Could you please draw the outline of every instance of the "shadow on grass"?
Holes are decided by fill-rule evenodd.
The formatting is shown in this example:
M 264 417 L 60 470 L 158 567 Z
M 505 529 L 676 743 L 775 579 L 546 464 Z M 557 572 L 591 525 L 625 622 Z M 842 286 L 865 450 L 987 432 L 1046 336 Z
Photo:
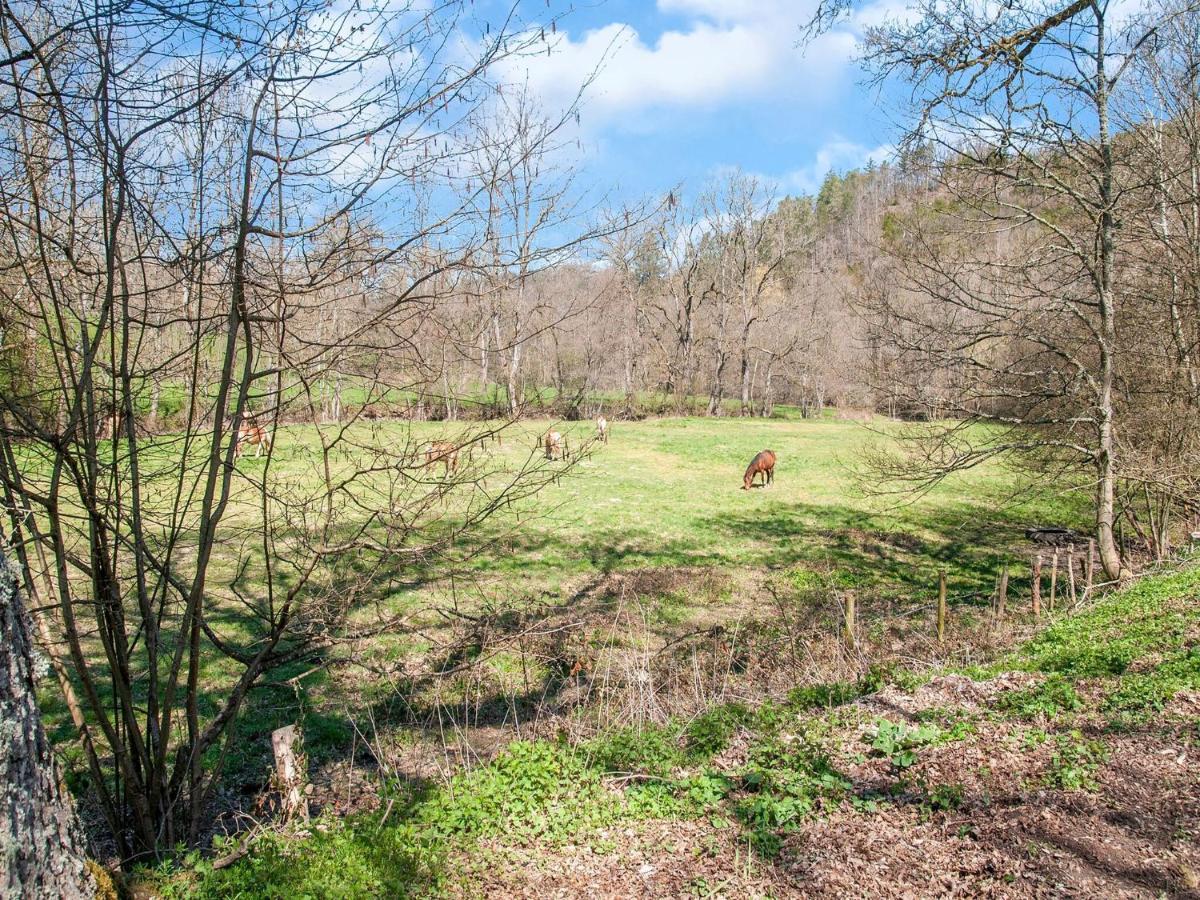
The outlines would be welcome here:
M 533 578 L 563 573 L 564 568 L 605 574 L 639 567 L 754 566 L 777 569 L 798 566 L 845 574 L 848 584 L 922 595 L 936 590 L 936 570 L 945 569 L 952 582 L 951 594 L 990 591 L 1000 566 L 1008 562 L 1014 585 L 1028 576 L 1025 569 L 1030 547 L 1023 534 L 1028 523 L 1019 512 L 1000 512 L 986 503 L 962 505 L 952 510 L 925 509 L 889 518 L 844 505 L 795 503 L 729 512 L 694 520 L 688 530 L 695 537 L 669 537 L 643 527 L 590 529 L 582 534 L 550 529 L 489 536 L 491 546 L 473 558 L 469 567 L 482 576 L 514 573 Z

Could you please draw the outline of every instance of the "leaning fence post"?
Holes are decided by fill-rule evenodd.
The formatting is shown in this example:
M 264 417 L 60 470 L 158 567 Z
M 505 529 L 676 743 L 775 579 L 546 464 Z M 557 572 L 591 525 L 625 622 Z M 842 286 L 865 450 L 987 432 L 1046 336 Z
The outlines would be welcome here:
M 855 595 L 853 591 L 847 591 L 844 598 L 843 608 L 844 618 L 844 635 L 847 648 L 852 651 L 856 649 L 856 639 L 855 626 L 856 622 L 855 601 Z
M 1039 552 L 1035 557 L 1032 569 L 1032 610 L 1035 620 L 1040 616 L 1041 608 L 1041 598 L 1042 556 Z
M 1067 562 L 1068 570 L 1068 579 L 1070 601 L 1073 607 L 1077 601 L 1074 563 L 1075 555 L 1074 545 L 1069 545 Z
M 1095 558 L 1095 540 L 1089 537 L 1085 587 L 1084 592 L 1084 600 L 1088 597 L 1093 586 Z
M 1058 567 L 1058 549 L 1056 548 L 1053 555 L 1048 607 L 1050 611 L 1054 610 L 1056 595 L 1056 590 Z
M 996 612 L 997 618 L 1001 618 L 1005 615 L 1008 584 L 1009 576 L 1008 566 L 1006 562 L 1003 567 L 1000 575 L 997 596 Z
M 938 574 L 938 595 L 936 617 L 936 624 L 937 638 L 940 643 L 944 642 L 946 621 L 946 574 L 944 570 L 940 570 Z

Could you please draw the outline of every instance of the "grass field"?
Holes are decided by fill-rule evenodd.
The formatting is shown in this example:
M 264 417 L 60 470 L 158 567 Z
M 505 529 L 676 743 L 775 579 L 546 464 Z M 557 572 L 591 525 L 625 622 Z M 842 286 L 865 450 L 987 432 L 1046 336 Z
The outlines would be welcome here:
M 406 659 L 429 665 L 429 653 L 451 639 L 444 608 L 526 609 L 532 603 L 557 604 L 588 614 L 583 595 L 611 574 L 651 573 L 638 599 L 657 628 L 651 639 L 664 644 L 695 628 L 762 612 L 761 580 L 766 576 L 789 587 L 819 582 L 859 592 L 864 616 L 876 605 L 925 603 L 933 596 L 938 568 L 947 570 L 953 598 L 973 609 L 986 604 L 1000 564 L 1013 562 L 1013 595 L 1024 589 L 1025 525 L 1054 522 L 1082 527 L 1079 498 L 1055 497 L 1015 502 L 1020 486 L 1014 474 L 997 464 L 978 468 L 919 498 L 874 498 L 865 493 L 854 471 L 863 448 L 887 438 L 861 424 L 829 418 L 815 421 L 668 419 L 613 423 L 610 443 L 590 446 L 576 465 L 536 496 L 494 516 L 463 552 L 453 574 L 436 568 L 399 579 L 357 614 L 365 620 L 382 610 L 409 615 L 406 628 L 355 651 L 388 666 Z M 509 472 L 540 456 L 534 441 L 552 425 L 566 433 L 572 451 L 592 437 L 592 424 L 528 421 L 506 431 L 503 445 L 476 451 L 476 462 Z M 304 680 L 306 713 L 320 722 L 335 685 L 341 716 L 355 699 L 370 705 L 394 689 L 393 685 L 371 685 L 357 673 L 336 685 L 320 672 Z M 277 480 L 298 484 L 315 475 L 313 426 L 281 428 L 272 470 Z M 430 439 L 453 439 L 460 431 L 453 423 L 383 422 L 372 440 L 417 446 Z M 247 717 L 247 744 L 260 745 L 262 728 L 295 715 L 295 697 L 289 689 L 262 691 L 258 703 L 272 714 Z M 774 449 L 779 459 L 772 487 L 741 490 L 742 471 L 752 456 L 762 448 Z M 500 652 L 486 662 L 499 680 L 548 683 L 552 674 Z M 252 479 L 265 463 L 246 457 L 239 466 Z M 344 723 L 328 732 L 329 746 L 348 738 Z M 700 589 L 691 586 L 697 572 L 714 574 Z M 683 570 L 692 576 L 681 581 L 666 576 Z M 231 572 L 234 559 L 221 561 Z
M 944 567 L 965 592 L 991 583 L 998 563 L 1027 548 L 1022 529 L 1030 524 L 1063 523 L 1080 526 L 1083 505 L 1065 496 L 1018 502 L 1019 484 L 1013 474 L 995 463 L 945 483 L 923 498 L 868 496 L 855 473 L 864 447 L 887 439 L 860 424 L 827 418 L 813 421 L 663 419 L 613 424 L 610 444 L 595 445 L 572 472 L 513 514 L 493 521 L 485 536 L 498 542 L 470 565 L 475 575 L 503 584 L 508 592 L 562 590 L 588 576 L 637 568 L 688 566 L 783 568 L 802 567 L 838 575 L 845 584 L 889 588 L 900 594 L 928 592 L 938 567 Z M 553 423 L 529 421 L 511 431 L 503 448 L 490 450 L 514 466 L 530 453 L 534 439 Z M 755 452 L 773 448 L 779 459 L 773 486 L 741 491 L 742 472 Z M 555 424 L 575 447 L 591 436 L 591 423 Z M 416 440 L 454 436 L 452 424 L 413 425 Z M 297 429 L 288 442 L 304 435 Z
M 217 873 L 205 865 L 147 873 L 146 880 L 170 897 L 641 895 L 651 875 L 656 896 L 845 896 L 879 883 L 922 897 L 950 871 L 980 893 L 1034 897 L 1049 883 L 1078 896 L 1188 894 L 1196 864 L 1198 648 L 1200 574 L 1194 568 L 1141 581 L 1056 622 L 970 674 L 936 669 L 869 671 L 855 680 L 806 685 L 755 705 L 725 701 L 695 715 L 609 733 L 574 745 L 557 738 L 514 742 L 488 763 L 435 784 L 402 782 L 384 789 L 387 806 L 260 839 L 246 860 Z
M 554 605 L 576 622 L 597 611 L 588 592 L 614 576 L 658 575 L 637 582 L 646 633 L 633 637 L 627 622 L 610 622 L 606 632 L 585 639 L 608 646 L 667 645 L 698 629 L 737 619 L 771 623 L 762 588 L 769 581 L 791 590 L 817 583 L 858 592 L 864 619 L 878 608 L 928 603 L 940 568 L 948 572 L 952 596 L 968 612 L 986 604 L 999 565 L 1013 563 L 1012 593 L 1024 590 L 1025 527 L 1032 523 L 1082 526 L 1083 497 L 1067 495 L 1015 501 L 1021 486 L 1016 476 L 999 464 L 981 466 L 917 499 L 870 497 L 854 473 L 864 448 L 883 440 L 887 428 L 828 418 L 817 420 L 667 419 L 613 423 L 610 443 L 589 445 L 593 423 L 523 422 L 506 430 L 503 442 L 474 450 L 474 464 L 489 467 L 495 482 L 531 463 L 543 465 L 535 440 L 552 425 L 566 434 L 572 451 L 587 447 L 575 464 L 549 463 L 564 473 L 537 495 L 500 511 L 458 550 L 459 565 L 402 571 L 355 613 L 363 622 L 380 613 L 407 616 L 404 628 L 351 651 L 374 669 L 335 666 L 326 672 L 305 664 L 274 675 L 251 696 L 226 766 L 231 782 L 255 791 L 266 767 L 271 728 L 301 719 L 314 763 L 346 754 L 356 729 L 383 731 L 397 744 L 413 740 L 413 707 L 431 702 L 416 692 L 396 699 L 408 673 L 442 665 L 454 640 L 474 641 L 470 627 L 445 617 L 445 609 L 518 611 Z M 518 695 L 534 705 L 565 680 L 544 645 L 558 641 L 553 632 L 530 654 L 509 649 L 479 657 L 485 677 L 438 687 L 437 703 L 486 706 L 491 700 L 509 709 Z M 301 495 L 320 472 L 316 426 L 298 425 L 278 429 L 272 481 Z M 356 425 L 360 445 L 416 448 L 433 439 L 451 439 L 479 424 L 384 422 Z M 253 595 L 258 578 L 255 541 L 229 540 L 219 545 L 212 588 Z M 266 462 L 250 455 L 237 463 L 247 482 L 236 491 L 226 522 L 234 531 L 259 501 L 250 484 L 266 471 Z M 778 459 L 773 486 L 742 491 L 742 472 L 755 452 L 774 449 Z M 215 654 L 206 663 L 204 713 L 215 708 L 236 671 Z M 152 452 L 144 465 L 147 495 L 158 477 L 171 477 L 169 462 L 156 469 Z M 62 742 L 71 735 L 62 709 L 51 700 L 48 711 Z M 239 629 L 235 603 L 228 618 L 210 617 L 227 635 Z M 451 491 L 445 500 L 449 520 L 463 500 Z M 432 485 L 443 478 L 439 467 L 420 475 Z M 367 674 L 375 669 L 393 672 L 391 681 Z M 396 714 L 397 701 L 408 708 L 407 718 Z

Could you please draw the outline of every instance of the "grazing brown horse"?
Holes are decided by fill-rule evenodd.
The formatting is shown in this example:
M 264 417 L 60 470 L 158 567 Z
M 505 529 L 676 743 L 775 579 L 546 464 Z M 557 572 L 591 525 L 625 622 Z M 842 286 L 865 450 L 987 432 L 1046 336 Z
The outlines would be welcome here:
M 763 488 L 773 483 L 773 473 L 776 462 L 776 454 L 771 450 L 767 449 L 760 452 L 755 456 L 746 470 L 743 479 L 743 489 L 750 489 L 753 485 L 754 479 L 760 472 L 763 476 Z
M 564 456 L 563 449 L 563 441 L 561 433 L 557 431 L 549 431 L 544 438 L 544 447 L 546 459 L 553 460 L 557 456 L 561 458 Z
M 429 444 L 425 451 L 425 466 L 429 467 L 440 461 L 444 466 L 444 474 L 456 473 L 459 459 L 459 448 L 450 442 L 442 441 L 436 441 Z
M 235 458 L 245 452 L 245 448 L 251 445 L 256 446 L 255 458 L 259 457 L 265 448 L 269 451 L 272 445 L 272 436 L 266 429 L 254 424 L 244 423 L 239 427 L 237 435 L 237 443 L 235 449 Z

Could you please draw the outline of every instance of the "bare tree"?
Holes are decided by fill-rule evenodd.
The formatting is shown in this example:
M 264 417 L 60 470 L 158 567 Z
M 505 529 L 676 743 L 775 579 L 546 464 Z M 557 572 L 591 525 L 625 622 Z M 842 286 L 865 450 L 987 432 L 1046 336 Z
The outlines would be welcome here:
M 1119 226 L 1135 196 L 1120 178 L 1123 151 L 1114 134 L 1113 96 L 1130 72 L 1130 60 L 1157 30 L 1158 20 L 1121 19 L 1108 2 L 1041 3 L 982 8 L 961 0 L 925 0 L 909 21 L 872 28 L 866 37 L 866 62 L 877 79 L 900 79 L 912 86 L 913 126 L 908 145 L 937 148 L 938 157 L 929 170 L 947 207 L 947 215 L 912 214 L 895 249 L 903 284 L 876 297 L 875 312 L 892 342 L 926 374 L 936 371 L 956 389 L 942 398 L 944 411 L 959 418 L 954 426 L 923 431 L 915 443 L 920 479 L 933 478 L 1001 454 L 1021 454 L 1059 471 L 1087 472 L 1094 487 L 1098 546 L 1104 568 L 1113 579 L 1128 574 L 1114 535 L 1118 479 L 1118 382 L 1124 349 L 1116 330 L 1127 300 L 1122 268 L 1128 264 L 1128 243 Z M 818 20 L 845 8 L 845 2 L 823 5 Z M 969 428 L 980 419 L 1002 426 L 982 432 Z
M 361 423 L 362 410 L 429 379 L 436 366 L 416 339 L 424 316 L 482 252 L 476 210 L 486 190 L 456 163 L 479 152 L 477 123 L 497 91 L 489 75 L 498 61 L 545 47 L 540 33 L 494 22 L 465 61 L 456 43 L 469 3 L 339 6 L 299 0 L 259 8 L 224 2 L 179 5 L 127 2 L 99 9 L 32 0 L 1 9 L 3 144 L 0 154 L 0 296 L 6 343 L 29 348 L 29 354 L 5 354 L 0 414 L 0 485 L 16 551 L 44 616 L 46 643 L 120 857 L 131 862 L 197 839 L 239 714 L 250 692 L 273 667 L 332 652 L 340 641 L 389 624 L 355 625 L 349 613 L 412 565 L 428 565 L 514 496 L 526 496 L 545 480 L 536 467 L 475 466 L 442 481 L 429 474 L 414 440 Z M 147 433 L 147 405 L 168 389 L 185 397 L 171 433 Z M 239 431 L 248 423 L 274 437 L 264 462 L 238 458 Z M 352 381 L 365 403 L 348 415 L 336 386 Z M 280 464 L 277 447 L 298 442 L 291 467 Z M 309 418 L 323 419 L 304 433 L 286 427 Z M 482 428 L 457 438 L 465 446 L 487 434 Z M 525 244 L 510 259 L 515 268 L 527 265 Z M 540 131 L 524 145 L 533 159 Z

